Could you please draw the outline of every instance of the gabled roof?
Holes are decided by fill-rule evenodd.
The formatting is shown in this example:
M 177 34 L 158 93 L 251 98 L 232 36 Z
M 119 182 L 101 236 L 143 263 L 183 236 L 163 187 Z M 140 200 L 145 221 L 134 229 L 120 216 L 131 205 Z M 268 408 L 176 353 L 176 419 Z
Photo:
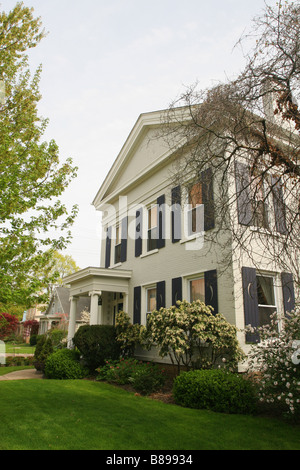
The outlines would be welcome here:
M 103 206 L 112 199 L 143 179 L 147 175 L 158 167 L 174 153 L 174 149 L 169 149 L 163 154 L 157 156 L 156 160 L 150 162 L 149 165 L 135 175 L 133 179 L 118 187 L 117 190 L 110 192 L 113 183 L 125 169 L 133 155 L 135 150 L 147 133 L 150 128 L 157 128 L 163 125 L 163 117 L 168 110 L 153 111 L 155 112 L 144 113 L 140 115 L 106 177 L 95 197 L 92 203 L 97 210 L 102 210 Z M 177 108 L 174 113 L 174 122 L 190 119 L 188 108 Z

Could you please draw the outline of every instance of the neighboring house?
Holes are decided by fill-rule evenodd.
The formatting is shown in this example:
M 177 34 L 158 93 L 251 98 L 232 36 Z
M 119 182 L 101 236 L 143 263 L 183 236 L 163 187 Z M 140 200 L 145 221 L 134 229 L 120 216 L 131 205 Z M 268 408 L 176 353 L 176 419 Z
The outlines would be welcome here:
M 210 167 L 203 172 L 198 182 L 188 192 L 177 184 L 171 183 L 174 161 L 180 142 L 175 150 L 171 150 L 157 131 L 161 124 L 161 112 L 157 111 L 140 116 L 97 194 L 93 202 L 96 210 L 102 212 L 103 231 L 100 267 L 88 267 L 65 278 L 65 283 L 69 285 L 71 302 L 68 339 L 72 340 L 76 326 L 77 304 L 81 295 L 91 296 L 91 324 L 114 324 L 116 312 L 123 310 L 131 316 L 133 322 L 145 324 L 147 315 L 151 310 L 174 305 L 177 300 L 191 301 L 200 299 L 213 307 L 215 313 L 220 312 L 241 331 L 249 323 L 255 326 L 266 319 L 275 309 L 282 315 L 294 307 L 295 298 L 292 274 L 280 271 L 274 262 L 272 267 L 261 258 L 261 267 L 258 271 L 244 254 L 232 257 L 232 265 L 224 272 L 222 264 L 224 250 L 233 255 L 232 241 L 227 233 L 228 240 L 220 246 L 208 244 L 206 235 L 215 229 L 214 193 L 217 189 L 215 177 Z M 237 200 L 235 217 L 238 223 L 245 223 L 246 214 L 241 200 Z M 241 332 L 238 337 L 242 347 L 247 351 L 247 343 L 253 339 Z M 137 355 L 142 359 L 157 358 L 154 353 L 140 350 Z M 240 172 L 245 173 L 246 169 L 242 164 L 237 163 Z M 243 178 L 237 176 L 236 186 L 243 184 Z
M 63 287 L 54 287 L 52 295 L 49 304 L 44 314 L 40 317 L 39 334 L 43 334 L 52 328 L 68 329 L 69 320 L 70 300 L 70 289 Z M 88 298 L 80 297 L 78 302 L 77 307 L 75 322 L 77 328 L 82 324 L 81 317 L 81 313 L 86 309 L 90 309 L 90 299 Z

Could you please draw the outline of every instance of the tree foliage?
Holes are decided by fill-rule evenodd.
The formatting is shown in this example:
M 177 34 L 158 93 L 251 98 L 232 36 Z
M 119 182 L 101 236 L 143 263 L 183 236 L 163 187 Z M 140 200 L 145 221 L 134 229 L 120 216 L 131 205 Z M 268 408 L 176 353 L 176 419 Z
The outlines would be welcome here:
M 0 339 L 2 340 L 8 337 L 13 333 L 16 331 L 18 324 L 18 318 L 14 315 L 13 315 L 6 313 L 0 313 Z
M 48 121 L 38 115 L 38 104 L 41 98 L 39 87 L 41 67 L 31 76 L 26 52 L 37 46 L 45 34 L 41 27 L 41 18 L 34 18 L 33 9 L 25 7 L 22 3 L 18 3 L 10 13 L 0 12 L 0 82 L 5 92 L 5 97 L 1 99 L 0 108 L 0 286 L 0 301 L 4 303 L 20 303 L 28 305 L 37 302 L 37 295 L 50 280 L 36 274 L 48 263 L 54 250 L 62 250 L 72 237 L 68 229 L 73 222 L 78 209 L 74 206 L 69 213 L 59 198 L 77 173 L 70 158 L 61 164 L 59 160 L 59 150 L 55 141 L 46 142 L 42 140 Z

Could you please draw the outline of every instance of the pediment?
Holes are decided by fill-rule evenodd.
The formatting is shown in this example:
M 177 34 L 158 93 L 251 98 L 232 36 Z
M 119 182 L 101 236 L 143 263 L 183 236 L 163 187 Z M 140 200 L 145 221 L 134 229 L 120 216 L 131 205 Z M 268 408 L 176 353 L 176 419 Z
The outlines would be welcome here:
M 93 204 L 97 210 L 101 210 L 105 205 L 110 203 L 121 195 L 125 195 L 130 188 L 138 184 L 150 174 L 165 164 L 171 156 L 173 152 L 159 131 L 162 125 L 162 118 L 164 111 L 141 114 L 137 121 L 109 172 L 98 192 L 93 202 Z

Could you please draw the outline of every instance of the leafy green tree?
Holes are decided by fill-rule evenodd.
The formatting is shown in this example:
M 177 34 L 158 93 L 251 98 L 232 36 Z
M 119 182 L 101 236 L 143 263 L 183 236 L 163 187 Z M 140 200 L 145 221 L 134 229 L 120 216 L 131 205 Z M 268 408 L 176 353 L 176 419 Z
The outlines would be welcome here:
M 0 288 L 0 302 L 7 304 L 21 304 L 29 306 L 42 300 L 38 294 L 53 280 L 36 274 L 48 265 L 54 250 L 63 250 L 71 239 L 70 228 L 77 214 L 76 205 L 69 212 L 59 198 L 76 174 L 77 168 L 73 167 L 71 158 L 61 164 L 59 160 L 59 150 L 55 141 L 43 142 L 42 138 L 48 122 L 38 115 L 38 104 L 41 98 L 39 91 L 40 67 L 32 76 L 29 69 L 27 51 L 37 46 L 45 34 L 41 27 L 41 19 L 33 17 L 33 9 L 25 7 L 22 3 L 17 3 L 14 9 L 8 13 L 0 12 L 0 80 L 2 93 L 0 97 Z

